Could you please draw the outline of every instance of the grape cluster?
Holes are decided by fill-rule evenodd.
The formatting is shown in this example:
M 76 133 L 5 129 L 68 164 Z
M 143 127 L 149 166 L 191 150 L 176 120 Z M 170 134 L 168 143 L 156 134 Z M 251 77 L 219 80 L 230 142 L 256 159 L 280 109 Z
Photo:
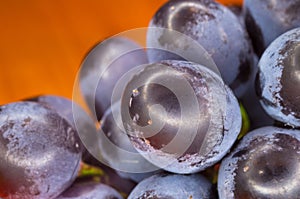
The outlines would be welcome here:
M 227 7 L 212 0 L 170 0 L 160 7 L 148 24 L 145 48 L 131 39 L 120 35 L 112 37 L 94 46 L 84 59 L 78 77 L 78 86 L 74 90 L 73 101 L 57 96 L 43 95 L 0 106 L 0 197 L 6 199 L 119 199 L 123 198 L 136 199 L 261 199 L 300 199 L 300 14 L 300 2 L 296 0 L 245 0 L 243 6 L 231 5 Z M 83 100 L 77 100 L 77 89 Z

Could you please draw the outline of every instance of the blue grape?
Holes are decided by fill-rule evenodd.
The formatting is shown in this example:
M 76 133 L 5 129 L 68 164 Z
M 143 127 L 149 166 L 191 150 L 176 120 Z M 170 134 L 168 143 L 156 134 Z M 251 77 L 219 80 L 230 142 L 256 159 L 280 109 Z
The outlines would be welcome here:
M 292 130 L 274 127 L 265 127 L 263 128 L 257 129 L 248 133 L 231 153 L 224 159 L 222 161 L 219 172 L 218 183 L 219 198 L 234 199 L 255 199 L 259 198 L 286 199 L 295 199 L 300 197 L 300 158 L 299 154 L 300 150 L 300 130 Z
M 79 138 L 76 132 L 68 122 L 51 109 L 38 103 L 32 102 L 18 102 L 5 105 L 0 107 L 0 162 L 0 197 L 14 199 L 51 199 L 57 196 L 72 184 L 77 174 L 81 158 L 82 150 Z
M 296 28 L 285 33 L 271 43 L 262 56 L 259 62 L 259 69 L 257 77 L 257 92 L 264 110 L 274 119 L 292 127 L 300 127 L 300 102 L 299 98 L 300 94 L 300 71 L 299 67 L 300 59 L 300 28 Z
M 92 119 L 83 108 L 74 102 L 66 98 L 58 96 L 52 95 L 41 95 L 31 98 L 25 100 L 29 101 L 33 101 L 41 103 L 46 106 L 47 106 L 55 111 L 62 117 L 69 122 L 69 123 L 76 131 L 80 138 L 83 139 L 83 144 L 81 139 L 80 141 L 82 146 L 84 146 L 82 160 L 86 162 L 98 161 L 93 156 L 89 151 L 93 150 L 98 149 L 98 143 L 96 138 L 95 140 L 95 136 L 98 132 L 96 128 L 95 124 Z
M 203 170 L 219 161 L 228 151 L 236 139 L 241 127 L 241 115 L 237 101 L 232 92 L 222 81 L 219 76 L 203 66 L 189 62 L 172 60 L 174 61 L 164 61 L 160 63 L 146 65 L 143 69 L 134 75 L 125 88 L 121 101 L 121 114 L 124 128 L 129 135 L 134 147 L 145 157 L 152 163 L 166 170 L 177 173 L 191 173 Z
M 127 199 L 151 199 L 149 198 L 158 199 L 189 199 L 193 198 L 202 199 L 211 199 L 215 198 L 215 194 L 211 183 L 205 178 L 199 174 L 187 175 L 170 174 L 166 173 L 161 173 L 163 174 L 158 174 L 150 177 L 144 180 L 137 185 L 131 193 Z
M 154 15 L 150 23 L 149 27 L 164 28 L 177 31 L 190 37 L 200 44 L 205 49 L 215 62 L 226 84 L 230 86 L 238 97 L 242 97 L 250 83 L 249 81 L 253 78 L 254 74 L 253 53 L 252 45 L 247 32 L 236 16 L 226 7 L 214 1 L 206 0 L 172 0 L 166 2 Z M 149 30 L 147 36 L 147 46 L 168 49 L 172 46 L 183 49 L 188 48 L 189 43 L 182 41 L 178 41 L 167 35 L 170 31 L 165 30 L 161 33 L 157 30 Z M 153 51 L 149 55 L 149 61 L 154 62 L 172 59 L 168 54 L 162 55 Z M 200 57 L 202 52 L 198 53 L 188 61 L 195 61 L 196 57 Z
M 244 6 L 245 20 L 246 26 L 253 42 L 254 49 L 255 49 L 258 56 L 261 56 L 266 48 L 269 46 L 272 41 L 285 32 L 292 29 L 296 28 L 300 26 L 300 2 L 297 0 L 244 0 Z

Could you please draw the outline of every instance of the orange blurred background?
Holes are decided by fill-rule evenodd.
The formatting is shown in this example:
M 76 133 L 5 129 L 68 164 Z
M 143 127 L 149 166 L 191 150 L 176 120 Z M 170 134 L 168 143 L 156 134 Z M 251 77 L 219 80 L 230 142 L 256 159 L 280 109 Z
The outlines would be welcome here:
M 0 104 L 7 103 L 41 94 L 54 94 L 72 98 L 72 93 L 73 85 L 77 71 L 83 58 L 88 50 L 96 43 L 105 38 L 123 31 L 140 27 L 146 27 L 155 11 L 167 0 L 135 0 L 127 1 L 123 0 L 111 1 L 88 0 L 84 1 L 80 0 L 28 0 L 26 1 L 19 0 L 15 1 L 0 1 L 0 22 L 1 26 L 0 37 L 0 69 L 1 73 L 0 82 Z M 220 2 L 230 4 L 240 4 L 242 0 L 220 0 Z

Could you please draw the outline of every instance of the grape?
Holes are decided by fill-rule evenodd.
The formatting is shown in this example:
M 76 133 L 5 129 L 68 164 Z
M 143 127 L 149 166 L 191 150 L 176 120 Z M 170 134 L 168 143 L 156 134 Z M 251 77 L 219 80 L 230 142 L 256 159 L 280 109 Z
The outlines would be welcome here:
M 170 174 L 166 173 L 161 173 L 163 174 L 158 174 L 148 178 L 139 183 L 134 189 L 129 196 L 128 199 L 172 199 L 189 199 L 193 198 L 202 199 L 212 199 L 216 197 L 213 191 L 211 183 L 205 178 L 199 174 L 187 175 Z
M 285 32 L 292 29 L 300 26 L 300 1 L 296 0 L 245 0 L 244 3 L 245 20 L 246 26 L 253 42 L 254 49 L 260 57 L 264 51 L 269 45 L 272 41 Z
M 93 155 L 98 153 L 96 152 L 99 151 L 99 143 L 97 137 L 96 140 L 93 134 L 99 133 L 96 129 L 92 120 L 90 116 L 79 106 L 73 102 L 63 97 L 47 95 L 39 96 L 34 98 L 26 99 L 30 101 L 35 101 L 43 104 L 48 107 L 53 109 L 70 123 L 74 128 L 78 129 L 79 134 L 86 144 L 87 148 L 88 149 L 84 148 L 82 157 L 82 161 L 97 166 L 97 170 L 101 169 L 102 173 L 100 180 L 103 183 L 109 184 L 118 190 L 125 194 L 129 194 L 135 185 L 133 182 L 120 178 L 115 171 L 100 163 L 89 151 L 94 151 Z M 77 115 L 74 117 L 74 113 Z M 95 167 L 89 166 L 89 167 L 93 168 Z M 81 179 L 83 177 L 80 175 Z
M 114 88 L 117 82 L 120 78 L 125 73 L 132 68 L 138 66 L 142 64 L 148 63 L 148 59 L 146 53 L 141 46 L 130 40 L 126 38 L 120 37 L 113 37 L 98 44 L 89 52 L 85 58 L 81 68 L 80 75 L 80 85 L 81 91 L 90 109 L 94 111 L 96 108 L 96 113 L 99 120 L 101 118 L 105 110 L 110 107 L 111 103 L 111 99 Z
M 150 23 L 150 27 L 165 28 L 172 30 L 178 31 L 192 38 L 204 47 L 215 62 L 226 84 L 230 86 L 238 97 L 242 96 L 249 84 L 249 80 L 253 77 L 253 51 L 249 37 L 243 26 L 237 17 L 226 7 L 213 1 L 205 0 L 189 0 L 185 1 L 179 0 L 171 0 L 162 6 L 155 14 Z M 156 33 L 160 30 L 149 30 L 147 36 L 147 46 L 169 49 L 171 45 L 183 49 L 188 48 L 187 43 L 172 39 L 167 35 L 168 31 L 164 29 L 161 34 Z M 168 55 L 164 56 L 159 56 L 155 53 L 148 53 L 150 62 L 172 59 Z M 201 56 L 201 51 L 200 53 L 194 57 Z
M 160 169 L 149 162 L 141 155 L 135 150 L 131 143 L 129 138 L 125 132 L 121 128 L 120 104 L 119 102 L 115 104 L 111 107 L 112 108 L 107 110 L 102 118 L 101 123 L 101 128 L 106 138 L 100 139 L 104 142 L 100 143 L 101 147 L 101 153 L 104 159 L 108 165 L 117 170 L 120 176 L 134 180 L 135 182 L 139 182 L 143 179 L 152 175 Z
M 220 167 L 218 181 L 218 190 L 220 198 L 233 199 L 252 199 L 256 198 L 289 199 L 294 199 L 299 198 L 300 192 L 300 135 L 300 130 L 291 130 L 274 127 L 264 127 L 248 133 L 230 154 L 230 155 L 223 160 Z
M 94 123 L 90 117 L 87 113 L 72 101 L 62 97 L 56 96 L 47 95 L 43 95 L 28 99 L 30 101 L 35 101 L 43 104 L 53 109 L 70 123 L 74 129 L 78 127 L 81 132 L 80 136 L 84 137 L 85 141 L 88 143 L 87 148 L 91 150 L 99 149 L 99 143 L 90 141 L 88 140 L 91 132 L 98 133 L 95 129 Z M 126 194 L 128 194 L 135 184 L 130 181 L 123 180 L 118 177 L 116 172 L 102 164 L 85 148 L 84 148 L 82 157 L 82 161 L 95 165 L 101 169 L 104 173 L 100 180 L 104 183 L 107 183 Z M 123 176 L 132 179 L 133 177 L 134 181 L 139 181 L 153 173 L 143 174 L 134 174 L 122 173 Z M 75 123 L 72 106 L 74 106 L 74 110 L 77 114 L 76 121 L 77 119 L 76 126 Z M 107 152 L 108 154 L 113 152 L 104 147 L 102 153 Z M 113 160 L 118 162 L 111 162 L 114 164 L 120 163 L 120 160 L 114 159 Z M 125 135 L 127 139 L 129 138 Z M 112 128 L 115 129 L 115 127 Z
M 25 100 L 29 101 L 33 101 L 41 103 L 53 109 L 62 117 L 69 122 L 70 125 L 75 129 L 78 134 L 82 140 L 80 141 L 82 146 L 86 146 L 83 150 L 82 160 L 86 162 L 97 161 L 89 151 L 97 151 L 99 145 L 94 135 L 98 133 L 95 125 L 92 119 L 80 106 L 68 99 L 63 97 L 52 95 L 42 95 L 31 98 Z M 82 144 L 83 139 L 84 142 Z
M 121 101 L 121 114 L 124 128 L 129 135 L 134 147 L 148 160 L 152 163 L 166 170 L 177 173 L 191 173 L 201 171 L 219 161 L 228 151 L 236 139 L 241 127 L 241 116 L 238 103 L 236 99 L 229 88 L 224 85 L 220 77 L 205 67 L 194 63 L 182 61 L 177 61 L 173 60 L 154 64 L 147 65 L 130 80 L 124 91 Z
M 272 42 L 270 46 L 266 50 L 262 56 L 259 63 L 259 70 L 257 78 L 257 90 L 262 106 L 269 115 L 275 119 L 288 125 L 295 127 L 300 127 L 300 102 L 299 98 L 300 94 L 300 70 L 299 66 L 300 48 L 300 28 L 296 28 L 285 33 Z
M 73 184 L 73 185 L 57 198 L 58 199 L 123 199 L 123 198 L 117 191 L 110 187 L 106 185 L 101 183 L 91 182 L 78 182 Z
M 0 107 L 0 152 L 0 197 L 14 199 L 47 199 L 54 198 L 66 189 L 73 181 L 77 174 L 81 157 L 82 149 L 79 139 L 74 129 L 70 126 L 68 122 L 51 109 L 38 103 L 32 102 L 18 102 L 5 105 Z

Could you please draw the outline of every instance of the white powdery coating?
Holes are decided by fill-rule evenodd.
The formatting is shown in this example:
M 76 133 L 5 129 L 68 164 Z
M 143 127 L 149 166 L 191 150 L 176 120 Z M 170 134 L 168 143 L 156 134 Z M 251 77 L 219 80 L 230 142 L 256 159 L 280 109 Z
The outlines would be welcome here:
M 280 54 L 280 49 L 282 49 L 287 45 L 286 41 L 291 41 L 300 42 L 300 38 L 299 36 L 300 32 L 300 28 L 298 28 L 287 32 L 279 37 L 271 43 L 262 56 L 259 62 L 258 66 L 260 71 L 259 76 L 260 74 L 260 83 L 262 86 L 261 88 L 262 92 L 261 97 L 272 103 L 273 106 L 268 105 L 264 100 L 260 100 L 261 104 L 264 109 L 269 115 L 275 119 L 283 122 L 287 124 L 296 126 L 300 126 L 300 119 L 296 117 L 292 114 L 287 115 L 283 113 L 283 107 L 281 102 L 283 101 L 282 97 L 280 96 L 280 92 L 282 88 L 280 81 L 282 76 L 283 70 L 282 60 L 284 60 L 288 53 L 283 54 L 285 55 Z M 274 49 L 279 49 L 275 51 Z M 278 60 L 278 62 L 273 60 Z
M 212 165 L 218 161 L 227 154 L 231 147 L 233 145 L 237 138 L 240 132 L 242 124 L 242 119 L 238 102 L 230 88 L 226 86 L 227 94 L 228 94 L 227 98 L 227 105 L 224 107 L 226 108 L 224 126 L 224 133 L 221 144 L 215 146 L 214 150 L 218 153 L 211 157 L 209 161 L 211 165 Z
M 151 197 L 158 198 L 184 198 L 188 199 L 191 198 L 195 199 L 206 198 L 210 198 L 211 191 L 212 187 L 211 183 L 205 178 L 199 174 L 189 175 L 165 174 L 157 174 L 146 179 L 139 183 L 130 194 L 127 199 L 148 198 L 153 198 Z
M 178 157 L 178 155 L 177 154 L 173 154 L 162 152 L 164 151 L 154 149 L 150 144 L 146 145 L 144 141 L 140 139 L 134 139 L 133 144 L 136 148 L 137 151 L 142 155 L 150 162 L 155 165 L 165 170 L 172 172 L 183 174 L 195 173 L 199 171 L 199 168 L 191 165 L 192 162 L 200 162 L 204 160 L 205 158 L 200 156 L 196 154 L 190 155 L 188 154 L 182 157 Z M 138 149 L 141 145 L 143 146 L 143 150 Z
M 212 104 L 209 109 L 211 117 L 210 126 L 204 141 L 206 144 L 206 146 L 202 146 L 206 152 L 200 155 L 206 155 L 206 158 L 200 159 L 198 161 L 201 166 L 196 166 L 202 169 L 201 170 L 205 168 L 214 164 L 227 154 L 227 153 L 235 141 L 239 133 L 241 128 L 242 120 L 241 116 L 238 102 L 230 88 L 224 84 L 219 76 L 217 76 L 208 69 L 204 67 L 200 69 L 211 75 L 218 84 L 211 83 L 209 84 L 210 94 L 210 98 Z M 201 163 L 205 160 L 205 164 Z
M 275 137 L 276 134 L 283 134 L 295 137 L 296 139 L 300 141 L 300 130 L 291 130 L 274 127 L 263 127 L 250 132 L 244 136 L 242 140 L 240 141 L 238 145 L 227 157 L 222 160 L 219 171 L 218 180 L 218 188 L 219 198 L 234 199 L 235 183 L 235 178 L 238 167 L 238 162 L 247 157 L 233 157 L 233 155 L 240 151 L 241 151 L 250 146 L 250 143 L 255 140 L 264 140 L 268 139 L 266 145 L 272 146 L 275 141 L 279 141 Z M 249 151 L 248 153 L 250 154 L 255 151 Z
M 240 131 L 242 122 L 239 106 L 238 102 L 230 88 L 224 84 L 221 78 L 206 67 L 196 64 L 190 64 L 189 66 L 200 73 L 205 79 L 210 79 L 214 80 L 208 83 L 207 82 L 209 91 L 208 91 L 206 98 L 210 101 L 209 114 L 211 118 L 210 122 L 210 126 L 207 133 L 203 143 L 207 143 L 204 146 L 202 145 L 199 153 L 197 154 L 184 156 L 183 159 L 188 159 L 190 163 L 189 167 L 192 167 L 194 171 L 202 170 L 218 162 L 221 158 L 225 156 L 235 141 Z M 196 94 L 198 89 L 201 90 L 201 88 L 195 88 Z
M 235 171 L 237 170 L 237 166 L 238 158 L 231 159 L 233 158 L 230 156 L 224 159 L 223 159 L 219 170 L 218 179 L 218 190 L 219 198 L 234 199 L 235 182 L 234 184 L 234 182 L 236 174 Z

